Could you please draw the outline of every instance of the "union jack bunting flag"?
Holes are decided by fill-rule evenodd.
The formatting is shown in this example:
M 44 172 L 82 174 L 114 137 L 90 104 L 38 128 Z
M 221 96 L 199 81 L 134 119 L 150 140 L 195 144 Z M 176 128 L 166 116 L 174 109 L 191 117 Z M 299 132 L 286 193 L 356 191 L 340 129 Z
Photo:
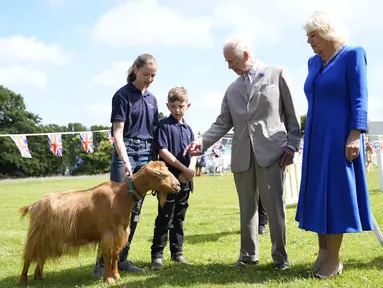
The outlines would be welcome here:
M 28 145 L 27 139 L 25 135 L 15 135 L 10 137 L 12 138 L 12 139 L 18 148 L 20 152 L 22 157 L 27 158 L 32 158 Z
M 107 135 L 108 138 L 111 144 L 115 143 L 114 142 L 114 138 L 111 134 L 111 131 L 106 131 Z
M 82 144 L 85 151 L 85 152 L 89 153 L 93 153 L 94 149 L 93 140 L 93 136 L 92 132 L 84 132 L 80 133 L 80 140 Z
M 51 152 L 57 156 L 62 157 L 62 138 L 61 134 L 49 134 L 48 137 L 48 141 L 50 149 Z
M 369 142 L 371 143 L 367 143 L 366 148 L 368 144 L 371 148 L 372 150 L 372 152 L 376 153 L 379 149 L 379 144 L 373 143 L 375 142 Z

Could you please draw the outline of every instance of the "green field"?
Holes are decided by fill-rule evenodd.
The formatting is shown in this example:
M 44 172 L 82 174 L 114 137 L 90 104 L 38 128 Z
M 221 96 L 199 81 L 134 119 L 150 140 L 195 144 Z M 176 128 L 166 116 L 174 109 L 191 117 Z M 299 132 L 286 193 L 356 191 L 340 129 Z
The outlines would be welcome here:
M 121 279 L 112 287 L 332 287 L 383 287 L 383 250 L 372 232 L 345 235 L 341 253 L 344 266 L 344 273 L 334 279 L 324 281 L 310 278 L 307 272 L 316 256 L 317 246 L 315 234 L 299 230 L 294 220 L 295 206 L 287 207 L 287 239 L 291 270 L 287 272 L 277 272 L 273 270 L 270 253 L 271 247 L 269 233 L 260 237 L 260 248 L 261 256 L 259 265 L 248 267 L 241 271 L 237 268 L 227 267 L 238 259 L 240 239 L 239 230 L 239 214 L 238 203 L 232 175 L 210 177 L 212 176 L 196 177 L 195 182 L 196 191 L 191 195 L 189 209 L 186 217 L 184 253 L 186 258 L 193 262 L 193 266 L 187 267 L 175 263 L 170 260 L 170 254 L 166 248 L 164 271 L 155 272 L 150 270 L 150 249 L 157 204 L 155 197 L 148 196 L 143 208 L 143 212 L 131 249 L 130 259 L 137 264 L 146 268 L 146 274 L 121 273 Z M 21 206 L 34 202 L 46 193 L 60 190 L 88 188 L 108 179 L 101 177 L 54 179 L 56 180 L 0 181 L 0 287 L 16 287 L 22 266 L 21 260 L 29 218 L 21 220 L 18 210 Z M 92 270 L 97 251 L 89 249 L 81 251 L 78 257 L 63 257 L 57 263 L 49 261 L 45 267 L 45 280 L 37 282 L 33 278 L 34 264 L 29 271 L 30 287 L 107 287 L 101 280 L 91 278 Z M 383 193 L 379 192 L 377 172 L 373 171 L 368 175 L 373 214 L 383 229 Z

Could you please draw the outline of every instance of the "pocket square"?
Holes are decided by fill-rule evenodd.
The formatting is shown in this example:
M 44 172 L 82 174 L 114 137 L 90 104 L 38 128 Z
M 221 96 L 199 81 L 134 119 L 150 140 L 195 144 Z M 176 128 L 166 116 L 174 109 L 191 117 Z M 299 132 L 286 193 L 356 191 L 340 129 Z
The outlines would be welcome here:
M 260 87 L 260 90 L 268 88 L 271 88 L 276 87 L 275 83 L 269 82 L 265 82 L 267 83 L 263 83 Z

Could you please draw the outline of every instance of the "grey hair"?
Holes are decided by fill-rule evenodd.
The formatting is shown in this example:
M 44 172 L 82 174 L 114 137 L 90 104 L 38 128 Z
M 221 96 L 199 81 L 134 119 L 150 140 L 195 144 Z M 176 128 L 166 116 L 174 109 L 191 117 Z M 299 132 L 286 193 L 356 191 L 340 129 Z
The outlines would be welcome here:
M 328 12 L 320 10 L 315 10 L 306 21 L 303 26 L 303 27 L 308 34 L 314 31 L 318 31 L 321 37 L 328 41 L 332 41 L 341 45 L 345 45 L 348 37 L 348 33 L 346 28 L 343 23 Z
M 242 53 L 246 51 L 249 55 L 249 59 L 250 61 L 254 61 L 255 59 L 253 56 L 252 50 L 250 44 L 246 41 L 244 39 L 236 38 L 238 37 L 235 37 L 231 38 L 227 41 L 226 42 L 223 47 L 224 50 L 229 48 L 234 50 L 235 54 L 239 57 L 242 58 L 244 57 L 244 53 Z
M 156 59 L 150 54 L 142 54 L 138 56 L 131 66 L 128 71 L 127 82 L 131 82 L 135 81 L 136 77 L 136 75 L 134 71 L 134 67 L 137 69 L 139 69 L 146 65 L 147 64 L 151 64 L 156 62 Z

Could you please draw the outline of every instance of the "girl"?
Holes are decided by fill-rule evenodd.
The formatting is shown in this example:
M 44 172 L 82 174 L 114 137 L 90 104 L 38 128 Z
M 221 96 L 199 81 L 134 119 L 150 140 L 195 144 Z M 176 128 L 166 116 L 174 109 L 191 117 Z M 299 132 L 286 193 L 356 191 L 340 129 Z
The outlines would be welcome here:
M 158 111 L 157 100 L 148 90 L 148 88 L 155 78 L 157 70 L 157 64 L 155 58 L 149 54 L 141 54 L 134 62 L 128 71 L 127 84 L 118 90 L 113 97 L 112 102 L 112 111 L 111 115 L 112 131 L 115 141 L 111 163 L 110 180 L 113 182 L 124 182 L 128 176 L 134 173 L 151 160 L 153 155 L 153 151 L 152 147 L 154 127 L 158 125 Z M 119 262 L 118 266 L 119 270 L 134 272 L 144 270 L 136 266 L 130 261 L 127 258 L 129 250 L 139 218 L 143 202 L 145 197 L 142 197 L 136 204 L 132 211 L 130 227 L 130 233 L 127 245 L 122 250 L 119 256 Z M 102 257 L 96 261 L 93 273 L 94 277 L 102 278 L 104 273 L 104 263 Z

